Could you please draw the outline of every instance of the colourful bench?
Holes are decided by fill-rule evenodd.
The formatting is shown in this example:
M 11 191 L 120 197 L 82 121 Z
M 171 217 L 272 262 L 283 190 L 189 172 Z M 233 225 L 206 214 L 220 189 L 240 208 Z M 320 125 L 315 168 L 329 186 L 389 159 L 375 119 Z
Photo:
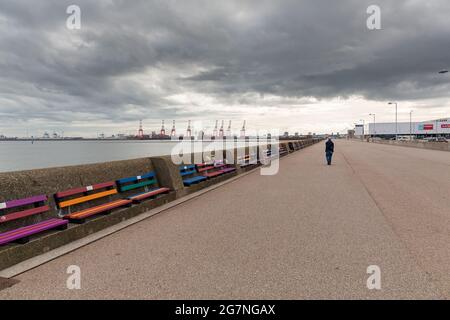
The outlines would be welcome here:
M 72 212 L 72 210 L 75 206 L 98 199 L 109 197 L 118 193 L 115 182 L 107 182 L 89 186 L 72 189 L 56 193 L 54 196 L 56 203 L 63 217 L 71 222 L 80 223 L 84 223 L 86 218 L 93 216 L 100 213 L 105 214 L 109 213 L 114 209 L 126 206 L 131 206 L 133 200 L 125 199 L 121 199 L 104 203 L 105 204 L 98 205 L 78 211 Z
M 120 179 L 115 182 L 120 193 L 124 192 L 143 188 L 143 192 L 138 193 L 127 197 L 127 199 L 135 203 L 138 203 L 142 201 L 147 199 L 156 197 L 156 196 L 170 192 L 170 189 L 165 187 L 159 187 L 156 177 L 154 172 L 150 172 L 141 176 L 137 176 Z
M 259 162 L 265 164 L 269 163 L 272 160 L 277 158 L 277 155 L 272 155 L 272 153 L 271 149 L 266 149 L 262 151 L 262 156 Z
M 207 179 L 207 178 L 201 175 L 197 175 L 197 173 L 196 166 L 192 164 L 193 165 L 181 165 L 179 168 L 180 174 L 182 178 L 184 186 L 190 186 L 197 183 L 201 182 Z
M 249 154 L 237 159 L 239 160 L 237 161 L 241 168 L 248 167 L 253 165 L 257 165 L 257 158 L 255 154 Z
M 224 174 L 231 173 L 236 171 L 236 168 L 234 166 L 227 164 L 223 161 L 216 161 L 214 164 L 216 168 L 219 168 L 222 172 Z
M 288 154 L 289 153 L 285 145 L 284 144 L 280 144 L 279 147 L 279 152 L 280 156 L 283 156 Z
M 216 177 L 221 175 L 224 173 L 219 169 L 225 165 L 223 165 L 219 167 L 215 166 L 215 164 L 213 163 L 205 163 L 201 164 L 196 164 L 197 170 L 200 174 L 208 179 Z
M 294 146 L 292 142 L 289 142 L 287 145 L 287 151 L 290 153 L 295 151 Z
M 49 207 L 47 204 L 47 196 L 45 195 L 36 196 L 22 199 L 8 201 L 0 204 L 0 225 L 9 222 L 44 213 L 49 211 Z M 52 218 L 41 222 L 16 229 L 5 232 L 0 234 L 0 245 L 15 242 L 22 244 L 29 242 L 29 237 L 42 232 L 53 229 L 63 230 L 67 228 L 68 221 L 62 219 Z

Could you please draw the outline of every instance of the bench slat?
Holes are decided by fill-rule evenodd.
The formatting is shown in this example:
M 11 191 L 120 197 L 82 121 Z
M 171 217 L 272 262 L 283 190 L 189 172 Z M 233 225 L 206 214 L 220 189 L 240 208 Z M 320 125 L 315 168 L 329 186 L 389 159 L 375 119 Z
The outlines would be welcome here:
M 123 192 L 135 189 L 146 186 L 155 184 L 156 182 L 156 180 L 146 180 L 148 181 L 143 181 L 135 184 L 123 186 L 120 187 L 120 191 Z
M 68 190 L 56 193 L 55 196 L 58 199 L 73 195 L 79 194 L 84 192 L 96 190 L 115 186 L 115 182 L 104 182 L 106 183 L 95 184 L 95 185 L 78 188 Z
M 120 184 L 124 184 L 126 183 L 138 181 L 144 179 L 148 179 L 156 177 L 154 172 L 150 172 L 148 173 L 143 175 L 138 177 L 139 176 L 137 176 L 126 178 L 121 179 L 117 180 L 117 183 Z M 139 178 L 141 179 L 138 179 Z
M 47 201 L 47 196 L 45 195 L 38 195 L 40 196 L 35 196 L 27 198 L 22 199 L 12 200 L 2 203 L 0 203 L 0 210 L 5 209 L 13 208 L 32 204 L 39 202 L 43 202 Z
M 64 208 L 73 205 L 82 203 L 107 196 L 117 194 L 117 190 L 115 189 L 110 189 L 112 190 L 108 190 L 101 192 L 100 192 L 86 196 L 74 199 L 63 201 L 59 203 L 59 208 Z
M 194 170 L 190 171 L 188 171 L 180 172 L 180 174 L 182 177 L 187 175 L 194 174 L 197 172 Z
M 195 169 L 195 165 L 191 164 L 192 165 L 181 165 L 180 167 L 180 171 L 185 170 Z
M 188 186 L 194 183 L 200 182 L 206 180 L 207 178 L 203 176 L 195 176 L 197 177 L 193 177 L 188 179 L 183 180 L 184 185 L 186 185 Z
M 0 245 L 6 244 L 12 242 L 16 240 L 30 236 L 44 231 L 67 225 L 67 221 L 60 219 L 53 218 L 53 219 L 48 220 L 29 226 L 17 229 L 0 234 Z
M 200 167 L 198 170 L 198 172 L 203 172 L 209 170 L 214 169 L 214 166 L 203 166 L 205 167 Z
M 130 196 L 128 199 L 135 201 L 137 200 L 138 201 L 143 200 L 150 197 L 163 193 L 171 191 L 169 190 L 171 189 L 163 187 L 165 188 L 160 188 L 152 190 L 151 191 L 140 194 L 134 195 L 135 196 Z
M 4 223 L 6 222 L 15 220 L 34 215 L 42 213 L 49 211 L 49 206 L 45 205 L 40 207 L 30 209 L 18 212 L 11 213 L 7 215 L 1 216 L 0 217 L 0 223 Z
M 87 209 L 64 216 L 64 219 L 74 220 L 78 220 L 86 218 L 94 215 L 100 213 L 114 209 L 120 207 L 131 204 L 132 202 L 131 200 L 125 199 L 121 199 L 123 200 L 118 200 L 108 203 Z
M 211 172 L 203 174 L 203 176 L 208 177 L 206 178 L 210 178 L 218 176 L 224 173 L 221 171 L 213 171 L 215 172 Z
M 236 171 L 236 168 L 230 167 L 229 168 L 225 168 L 221 170 L 223 173 L 228 173 Z

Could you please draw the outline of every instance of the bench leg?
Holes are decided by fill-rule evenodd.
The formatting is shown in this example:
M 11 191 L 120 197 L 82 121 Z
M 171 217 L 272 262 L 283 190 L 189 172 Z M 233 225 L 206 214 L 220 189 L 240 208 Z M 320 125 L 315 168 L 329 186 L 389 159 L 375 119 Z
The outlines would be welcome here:
M 25 237 L 18 239 L 12 242 L 19 244 L 24 244 L 28 243 L 30 239 L 29 239 L 28 235 L 27 237 Z
M 67 230 L 68 226 L 68 224 L 63 224 L 65 225 L 61 225 L 56 228 L 56 230 L 63 231 L 63 230 Z
M 71 223 L 78 224 L 84 224 L 86 220 L 84 218 L 82 219 L 69 219 L 70 224 Z

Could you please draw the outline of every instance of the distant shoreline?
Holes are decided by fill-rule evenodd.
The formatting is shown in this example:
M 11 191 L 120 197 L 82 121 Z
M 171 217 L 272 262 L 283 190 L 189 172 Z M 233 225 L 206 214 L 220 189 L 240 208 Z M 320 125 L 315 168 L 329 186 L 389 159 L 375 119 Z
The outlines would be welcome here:
M 38 142 L 36 141 L 42 142 L 63 141 L 134 141 L 132 142 L 141 141 L 155 141 L 159 142 L 170 141 L 177 141 L 179 140 L 163 139 L 110 139 L 106 138 L 102 139 L 98 138 L 55 138 L 49 139 L 39 138 L 35 139 L 29 138 L 6 138 L 4 139 L 0 139 L 0 142 L 6 141 L 11 142 Z

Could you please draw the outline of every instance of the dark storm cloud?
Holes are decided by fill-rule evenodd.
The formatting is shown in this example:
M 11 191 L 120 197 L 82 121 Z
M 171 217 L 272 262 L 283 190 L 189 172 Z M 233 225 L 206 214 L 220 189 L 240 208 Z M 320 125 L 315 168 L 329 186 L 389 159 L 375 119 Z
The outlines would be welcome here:
M 450 78 L 436 75 L 437 70 L 450 67 L 450 3 L 445 0 L 427 1 L 365 1 L 357 0 L 335 1 L 140 1 L 75 1 L 82 9 L 82 30 L 72 31 L 66 28 L 66 8 L 75 2 L 58 0 L 28 1 L 18 0 L 0 2 L 0 117 L 12 120 L 36 119 L 68 123 L 73 120 L 108 120 L 117 122 L 147 118 L 175 118 L 184 107 L 184 114 L 194 115 L 196 104 L 169 99 L 172 95 L 195 92 L 210 96 L 224 104 L 233 103 L 253 104 L 247 93 L 293 98 L 312 97 L 319 99 L 338 97 L 362 96 L 372 100 L 413 100 L 446 96 Z M 366 9 L 373 3 L 382 8 L 382 31 L 369 31 L 366 27 Z

